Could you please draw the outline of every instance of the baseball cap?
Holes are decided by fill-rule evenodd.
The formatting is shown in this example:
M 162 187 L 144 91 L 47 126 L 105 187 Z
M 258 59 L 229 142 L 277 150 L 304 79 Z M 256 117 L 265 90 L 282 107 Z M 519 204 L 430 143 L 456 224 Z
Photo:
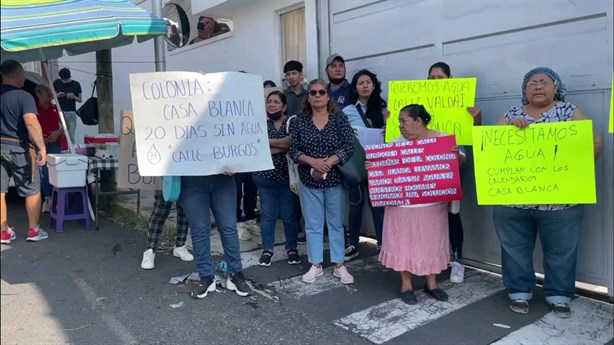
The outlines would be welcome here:
M 332 64 L 335 60 L 341 60 L 341 62 L 345 63 L 345 62 L 342 56 L 338 54 L 332 54 L 327 58 L 326 63 L 326 67 L 327 67 Z

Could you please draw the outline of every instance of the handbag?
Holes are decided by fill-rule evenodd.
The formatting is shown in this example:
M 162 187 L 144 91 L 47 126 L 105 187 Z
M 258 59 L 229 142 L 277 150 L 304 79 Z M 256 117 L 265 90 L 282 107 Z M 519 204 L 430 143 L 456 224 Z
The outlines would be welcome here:
M 96 80 L 93 84 L 92 94 L 90 98 L 86 100 L 86 102 L 77 110 L 77 114 L 81 119 L 82 123 L 89 126 L 94 125 L 98 125 L 99 118 L 98 117 L 98 108 L 97 97 L 94 97 L 96 86 Z
M 163 176 L 163 181 L 162 185 L 163 189 L 163 197 L 165 201 L 170 202 L 176 202 L 179 198 L 181 190 L 181 176 Z
M 343 179 L 343 185 L 348 189 L 364 183 L 367 179 L 367 172 L 365 168 L 366 155 L 364 149 L 354 134 L 351 135 L 354 141 L 354 150 L 352 154 L 345 163 L 337 165 Z M 339 111 L 336 116 L 337 127 L 339 138 L 343 138 L 340 125 L 340 117 L 345 115 Z
M 288 164 L 289 184 L 291 191 L 298 195 L 298 190 L 300 179 L 298 172 L 298 165 L 291 159 L 289 151 L 286 155 L 286 159 Z M 289 135 L 289 128 L 291 119 L 296 117 L 296 115 L 291 115 L 286 122 L 286 131 Z

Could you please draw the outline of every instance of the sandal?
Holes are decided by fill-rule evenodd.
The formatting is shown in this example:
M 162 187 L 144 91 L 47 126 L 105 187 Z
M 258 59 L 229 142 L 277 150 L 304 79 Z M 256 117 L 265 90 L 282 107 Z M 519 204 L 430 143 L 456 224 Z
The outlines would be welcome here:
M 424 292 L 439 301 L 448 301 L 448 296 L 444 290 L 438 287 L 431 290 L 429 289 L 425 286 L 424 288 Z

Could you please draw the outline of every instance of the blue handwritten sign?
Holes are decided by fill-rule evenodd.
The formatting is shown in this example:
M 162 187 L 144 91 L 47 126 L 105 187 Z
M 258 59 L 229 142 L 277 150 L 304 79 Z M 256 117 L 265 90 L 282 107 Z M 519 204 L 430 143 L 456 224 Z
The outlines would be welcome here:
M 273 168 L 268 141 L 265 108 L 262 92 L 262 77 L 254 75 L 232 72 L 205 74 L 190 72 L 158 72 L 130 74 L 132 103 L 134 114 L 134 128 L 139 171 L 141 176 L 201 176 L 217 174 L 227 170 L 235 172 L 246 172 L 266 170 Z

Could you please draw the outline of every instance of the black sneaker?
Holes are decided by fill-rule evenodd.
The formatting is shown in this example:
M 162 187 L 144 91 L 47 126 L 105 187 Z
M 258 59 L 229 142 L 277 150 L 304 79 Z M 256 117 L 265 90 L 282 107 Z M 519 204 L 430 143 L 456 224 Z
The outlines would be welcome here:
M 359 256 L 359 252 L 357 248 L 355 246 L 351 245 L 345 248 L 344 260 L 347 262 L 350 261 L 355 258 Z
M 448 296 L 443 289 L 439 288 L 429 289 L 425 286 L 424 288 L 424 292 L 439 301 L 448 301 Z
M 288 264 L 293 265 L 299 264 L 301 263 L 301 259 L 296 249 L 291 249 L 287 251 L 288 259 Z
M 226 289 L 233 291 L 238 295 L 242 297 L 248 296 L 251 292 L 251 288 L 247 284 L 245 280 L 242 272 L 237 272 L 235 273 L 229 274 L 226 284 Z
M 418 303 L 417 298 L 414 291 L 413 290 L 409 290 L 401 293 L 401 300 L 405 303 L 410 305 L 414 305 Z
M 305 234 L 300 234 L 297 240 L 298 245 L 299 244 L 306 244 L 307 242 Z
M 271 260 L 274 253 L 272 251 L 266 250 L 264 250 L 259 260 L 258 264 L 259 266 L 268 267 L 271 265 Z
M 194 288 L 194 289 L 191 293 L 191 297 L 198 299 L 202 299 L 206 297 L 208 293 L 216 290 L 216 284 L 217 282 L 214 276 L 208 277 L 200 277 L 200 284 Z

